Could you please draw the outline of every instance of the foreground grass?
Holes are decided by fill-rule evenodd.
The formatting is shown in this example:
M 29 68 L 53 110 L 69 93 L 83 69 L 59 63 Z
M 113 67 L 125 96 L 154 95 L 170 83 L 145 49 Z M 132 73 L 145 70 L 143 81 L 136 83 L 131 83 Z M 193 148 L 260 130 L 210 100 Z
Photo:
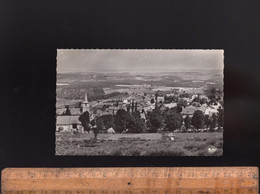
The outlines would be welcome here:
M 101 156 L 107 155 L 114 156 L 220 156 L 223 152 L 223 137 L 222 132 L 206 133 L 175 133 L 176 137 L 174 141 L 166 140 L 162 139 L 162 135 L 157 133 L 151 134 L 99 134 L 97 142 L 93 140 L 93 134 L 77 134 L 73 135 L 69 133 L 56 133 L 56 155 L 78 155 Z M 213 153 L 209 153 L 208 150 L 211 147 L 218 149 Z

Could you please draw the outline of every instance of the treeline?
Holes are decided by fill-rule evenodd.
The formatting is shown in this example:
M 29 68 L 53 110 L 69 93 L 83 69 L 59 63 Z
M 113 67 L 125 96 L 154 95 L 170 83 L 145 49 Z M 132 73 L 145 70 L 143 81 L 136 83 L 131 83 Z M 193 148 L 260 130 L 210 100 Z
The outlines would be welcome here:
M 99 130 L 106 130 L 112 127 L 116 131 L 114 132 L 120 133 L 124 132 L 129 133 L 138 133 L 149 132 L 153 133 L 158 131 L 160 129 L 172 131 L 181 127 L 183 119 L 181 115 L 178 111 L 177 108 L 173 108 L 169 109 L 168 108 L 163 111 L 156 109 L 146 115 L 147 119 L 141 118 L 141 112 L 137 111 L 132 112 L 121 109 L 117 111 L 116 115 L 102 115 L 91 121 L 89 121 L 89 117 L 84 120 L 88 123 L 82 123 L 82 118 L 80 116 L 83 127 L 86 126 L 84 130 L 89 131 L 94 125 Z M 87 112 L 85 115 L 89 115 Z
M 137 111 L 132 112 L 121 109 L 117 111 L 116 115 L 103 115 L 98 117 L 91 121 L 90 121 L 88 112 L 83 113 L 80 117 L 80 121 L 81 121 L 85 131 L 88 131 L 95 126 L 98 131 L 102 130 L 106 130 L 112 127 L 118 134 L 123 132 L 128 133 L 142 133 L 146 132 L 155 133 L 159 131 L 173 131 L 177 129 L 182 132 L 186 132 L 191 128 L 196 130 L 208 128 L 210 131 L 214 131 L 216 127 L 223 128 L 223 109 L 218 109 L 218 114 L 213 114 L 210 118 L 208 115 L 204 115 L 200 110 L 195 111 L 194 115 L 191 117 L 187 116 L 183 119 L 182 115 L 180 114 L 180 110 L 176 107 L 170 109 L 168 108 L 161 110 L 158 108 L 154 109 L 152 112 L 148 112 L 146 116 L 146 120 L 143 118 L 141 118 L 141 112 Z
M 221 88 L 215 87 L 208 87 L 205 91 L 204 89 L 205 94 L 206 94 L 210 101 L 210 104 L 216 104 L 218 101 L 223 107 L 223 99 L 221 102 L 221 95 L 223 98 L 223 90 L 219 89 Z
M 89 89 L 86 91 L 88 96 L 88 100 L 91 101 L 102 99 L 109 99 L 109 98 L 121 95 L 123 95 L 125 96 L 129 94 L 126 92 L 123 93 L 119 92 L 115 92 L 107 94 L 106 95 L 103 89 L 104 88 L 91 88 L 93 89 Z M 57 90 L 56 94 L 58 98 L 69 99 L 80 99 L 84 100 L 85 94 L 85 90 L 76 88 L 64 88 L 60 90 Z
M 84 131 L 88 131 L 92 129 L 100 131 L 102 130 L 106 130 L 112 127 L 117 133 L 127 132 L 132 133 L 139 133 L 143 132 L 144 129 L 145 131 L 145 120 L 141 118 L 140 114 L 139 112 L 135 112 L 131 113 L 122 109 L 121 109 L 117 111 L 116 115 L 103 115 L 96 118 L 90 121 L 89 114 L 88 112 L 84 112 L 79 118 L 84 128 Z

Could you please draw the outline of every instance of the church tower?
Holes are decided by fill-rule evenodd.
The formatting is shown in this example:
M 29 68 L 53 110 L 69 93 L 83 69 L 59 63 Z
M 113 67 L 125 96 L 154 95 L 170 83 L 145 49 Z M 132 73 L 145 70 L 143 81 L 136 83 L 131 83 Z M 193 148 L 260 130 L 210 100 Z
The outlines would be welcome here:
M 85 92 L 85 98 L 84 103 L 83 101 L 81 107 L 82 105 L 82 112 L 86 112 L 86 111 L 90 112 L 90 109 L 88 100 L 87 96 L 87 92 Z

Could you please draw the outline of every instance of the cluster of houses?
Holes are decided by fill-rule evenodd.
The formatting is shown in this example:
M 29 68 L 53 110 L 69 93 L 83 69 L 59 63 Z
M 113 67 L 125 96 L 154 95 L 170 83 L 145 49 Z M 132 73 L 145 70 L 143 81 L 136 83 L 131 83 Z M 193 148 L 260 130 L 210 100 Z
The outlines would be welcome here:
M 56 109 L 56 131 L 70 131 L 74 129 L 78 130 L 82 129 L 81 123 L 78 119 L 81 114 L 87 110 L 90 114 L 90 120 L 94 120 L 93 119 L 103 115 L 115 115 L 118 110 L 122 109 L 130 111 L 133 111 L 133 107 L 141 113 L 141 118 L 146 119 L 146 113 L 155 109 L 155 104 L 151 100 L 156 98 L 156 102 L 160 103 L 160 109 L 172 108 L 177 106 L 177 102 L 165 103 L 165 96 L 169 96 L 178 95 L 178 91 L 174 90 L 176 91 L 164 92 L 156 95 L 156 92 L 152 91 L 145 93 L 133 93 L 123 99 L 119 99 L 113 98 L 96 102 L 97 101 L 89 103 L 86 92 L 85 95 L 85 100 L 78 105 L 58 107 Z M 202 111 L 204 115 L 209 115 L 210 118 L 214 114 L 218 114 L 218 108 L 222 106 L 219 102 L 215 102 L 215 104 L 208 105 L 208 103 L 201 104 L 193 101 L 196 98 L 203 98 L 209 101 L 209 99 L 204 95 L 190 94 L 189 97 L 178 97 L 186 102 L 185 107 L 182 107 L 181 115 L 185 118 L 187 116 L 192 117 L 195 111 L 198 110 Z M 65 114 L 67 109 L 69 109 L 70 114 Z M 180 92 L 183 93 L 183 91 Z
M 198 98 L 197 97 L 206 99 L 208 102 L 209 100 L 206 96 L 202 95 L 193 95 L 191 99 L 187 99 L 187 106 L 184 108 L 183 109 L 181 113 L 183 116 L 184 119 L 187 115 L 188 116 L 192 117 L 195 111 L 198 110 L 203 111 L 201 112 L 205 115 L 208 115 L 210 117 L 214 115 L 212 114 L 217 114 L 219 108 L 222 108 L 222 105 L 218 102 L 216 102 L 213 104 L 208 105 L 207 103 L 201 104 L 198 102 L 192 102 L 194 98 Z

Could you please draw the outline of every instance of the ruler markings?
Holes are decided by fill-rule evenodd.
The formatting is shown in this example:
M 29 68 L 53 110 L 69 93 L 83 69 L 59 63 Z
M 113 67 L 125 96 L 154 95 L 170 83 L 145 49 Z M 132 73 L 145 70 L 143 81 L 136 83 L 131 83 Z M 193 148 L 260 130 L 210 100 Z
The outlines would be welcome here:
M 34 194 L 43 193 L 58 193 L 63 194 L 70 192 L 87 194 L 95 191 L 95 193 L 109 193 L 122 194 L 126 192 L 143 193 L 178 193 L 180 190 L 182 194 L 190 192 L 197 193 L 258 193 L 258 169 L 255 167 L 218 167 L 208 168 L 204 167 L 196 168 L 192 167 L 188 168 L 178 168 L 58 168 L 54 169 L 48 168 L 32 168 L 16 169 L 12 168 L 2 171 L 2 193 L 21 193 L 25 194 L 29 193 Z
M 218 189 L 220 188 L 214 189 L 206 189 L 200 188 L 202 189 L 180 189 L 166 190 L 154 190 L 156 189 L 150 190 L 149 189 L 143 190 L 76 190 L 72 191 L 68 190 L 60 191 L 54 190 L 44 191 L 46 190 L 38 191 L 8 191 L 4 193 L 9 194 L 256 194 L 258 193 L 258 189 L 247 188 L 237 189 Z
M 132 168 L 126 169 L 120 169 L 116 168 L 111 171 L 111 169 L 104 168 L 100 169 L 84 169 L 86 168 L 79 169 L 75 168 L 72 172 L 70 169 L 56 169 L 54 170 L 46 168 L 47 169 L 22 169 L 18 171 L 15 169 L 8 169 L 5 175 L 7 179 L 18 178 L 31 179 L 36 178 L 40 179 L 51 178 L 57 179 L 58 178 L 66 179 L 64 178 L 76 178 L 81 177 L 79 178 L 91 177 L 96 178 L 121 177 L 130 177 L 139 178 L 143 177 L 164 178 L 170 177 L 173 178 L 196 178 L 196 179 L 200 178 L 235 177 L 239 177 L 258 178 L 258 174 L 256 173 L 255 169 L 242 168 L 239 167 L 235 169 L 225 168 L 221 169 L 215 168 L 211 169 L 205 168 L 193 168 L 181 170 L 179 169 L 147 169 L 145 168 L 140 171 L 140 168 L 130 169 Z

